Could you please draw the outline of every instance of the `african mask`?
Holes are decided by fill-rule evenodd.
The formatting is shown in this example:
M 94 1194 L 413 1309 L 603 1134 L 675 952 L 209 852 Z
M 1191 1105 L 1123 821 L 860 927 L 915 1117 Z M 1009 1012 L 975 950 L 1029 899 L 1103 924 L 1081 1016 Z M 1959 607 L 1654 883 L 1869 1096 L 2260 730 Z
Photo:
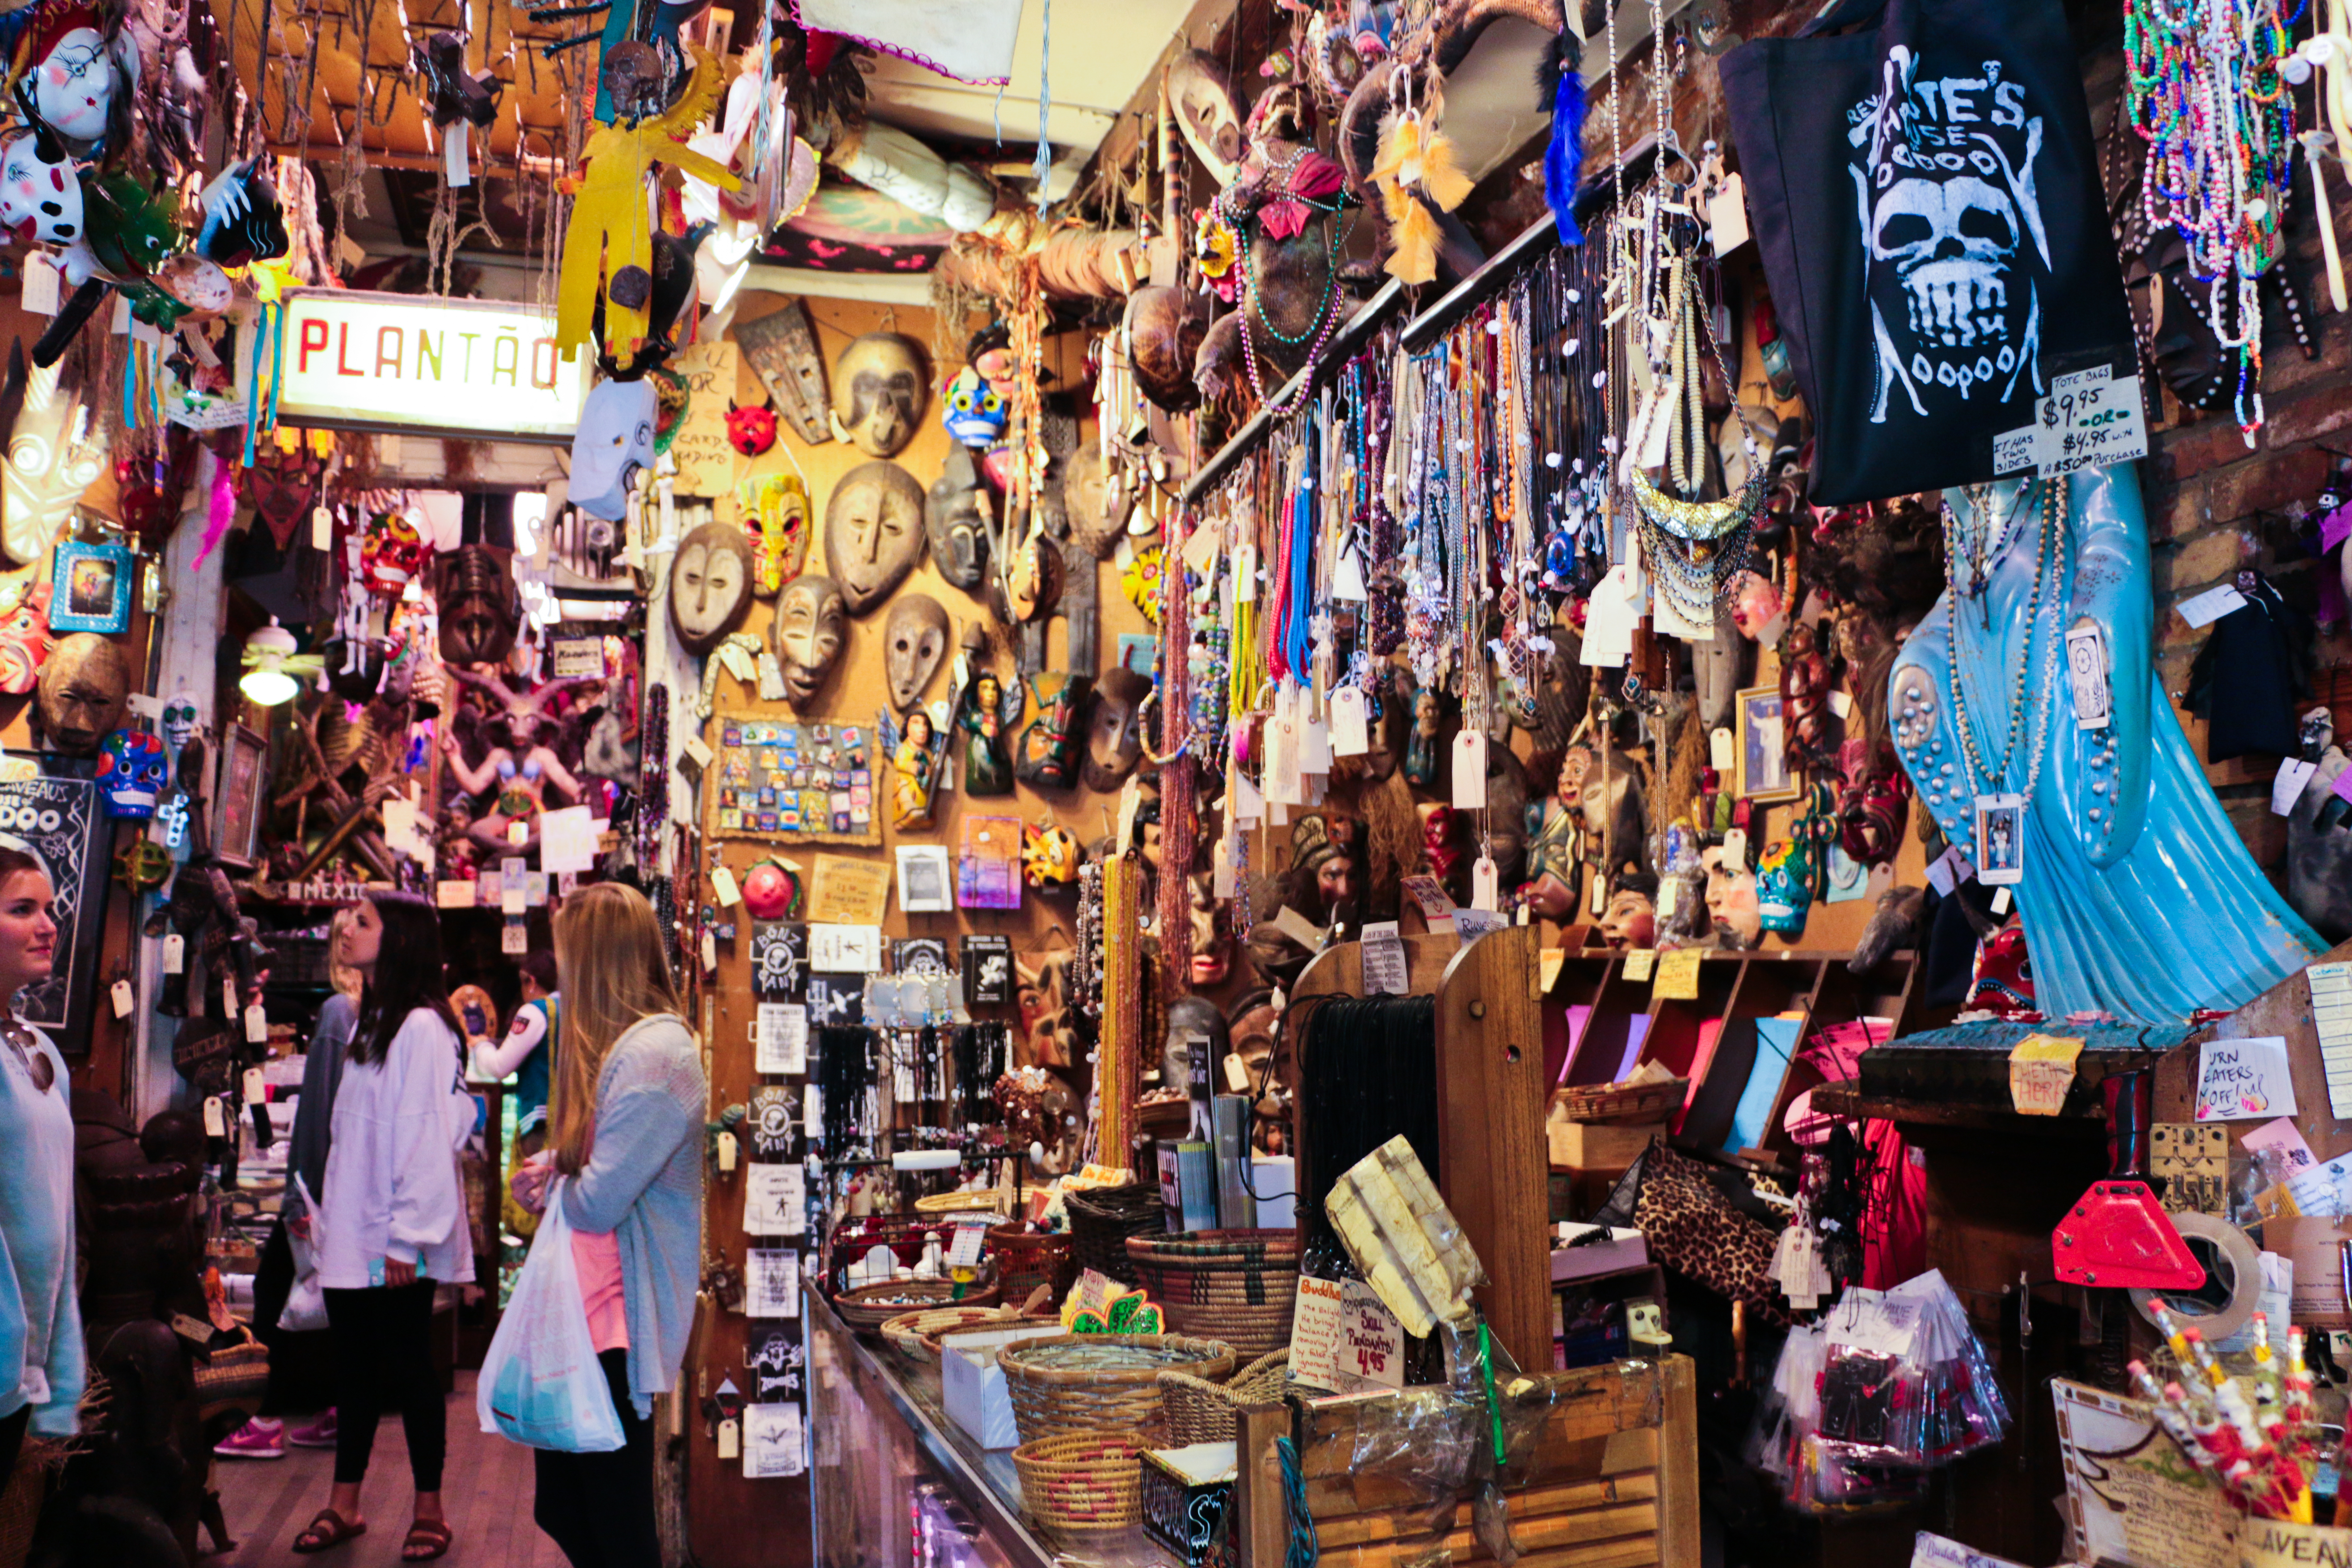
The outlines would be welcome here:
M 911 594 L 894 599 L 885 624 L 886 671 L 893 704 L 903 712 L 914 709 L 943 658 L 950 627 L 947 614 L 938 602 L 926 595 Z
M 78 238 L 83 232 L 83 199 L 79 176 L 70 160 L 52 144 L 45 155 L 42 139 L 28 133 L 9 141 L 0 152 L 0 222 L 19 243 L 37 241 L 64 244 Z
M 658 398 L 650 378 L 625 382 L 606 380 L 596 384 L 586 399 L 573 439 L 569 492 L 571 503 L 590 516 L 614 522 L 624 518 L 630 485 L 636 470 L 655 462 L 654 440 Z
M 1123 489 L 1113 484 L 1099 441 L 1082 446 L 1072 455 L 1065 468 L 1062 486 L 1063 501 L 1073 538 L 1097 560 L 1108 560 L 1126 533 L 1133 498 Z
M 1002 437 L 1010 414 L 1001 395 L 972 366 L 967 366 L 953 378 L 944 394 L 943 422 L 950 435 L 966 447 L 986 449 Z
M 117 730 L 104 737 L 96 779 L 109 816 L 130 819 L 152 818 L 169 769 L 162 739 L 145 730 Z
M 477 543 L 465 545 L 435 562 L 435 595 L 439 613 L 439 650 L 442 662 L 452 664 L 502 664 L 511 651 L 520 627 L 521 605 L 512 573 L 510 552 Z
M 1204 1066 L 1213 1089 L 1219 1065 L 1230 1050 L 1230 1035 L 1226 1020 L 1215 1004 L 1203 997 L 1186 994 L 1169 1004 L 1160 1069 L 1160 1087 L 1189 1091 L 1191 1081 L 1191 1058 L 1193 1046 L 1199 1042 L 1207 1058 Z
M 1177 58 L 1167 69 L 1165 86 L 1181 135 L 1221 186 L 1232 184 L 1238 174 L 1244 150 L 1244 134 L 1234 89 L 1223 64 L 1213 55 L 1197 48 Z
M 960 446 L 950 448 L 940 478 L 930 488 L 924 505 L 924 525 L 931 557 L 940 574 L 949 584 L 970 592 L 980 586 L 985 572 L 989 545 L 985 497 L 971 451 Z
M 103 736 L 121 725 L 131 685 L 130 668 L 120 647 L 95 633 L 76 633 L 60 639 L 37 675 L 37 711 L 50 744 L 68 755 L 94 754 Z
M 876 458 L 894 456 L 911 440 L 926 402 L 926 377 L 921 353 L 912 340 L 896 333 L 868 333 L 853 340 L 835 364 L 832 385 L 835 435 Z
M 30 72 L 33 104 L 43 124 L 77 144 L 94 141 L 105 133 L 116 82 L 114 66 L 94 14 L 83 6 L 67 6 L 45 11 L 32 31 L 31 53 L 38 62 Z
M 797 708 L 806 703 L 822 686 L 838 657 L 847 634 L 846 612 L 841 588 L 829 577 L 803 575 L 788 585 L 780 595 L 772 634 L 789 702 Z
M 751 544 L 740 528 L 730 523 L 713 521 L 694 528 L 681 540 L 671 564 L 667 595 L 670 622 L 680 646 L 689 652 L 705 656 L 743 623 L 751 604 L 755 562 Z
M 919 482 L 901 467 L 884 460 L 862 464 L 838 481 L 826 507 L 824 547 L 827 570 L 837 582 L 849 614 L 862 616 L 899 585 L 916 564 L 924 549 L 923 493 Z
M 1116 790 L 1137 764 L 1143 742 L 1141 705 L 1153 689 L 1150 679 L 1128 668 L 1117 668 L 1106 674 L 1097 688 L 1081 776 L 1087 788 L 1103 794 Z
M 1192 935 L 1190 982 L 1195 988 L 1220 985 L 1230 973 L 1232 953 L 1231 903 L 1214 897 L 1213 878 L 1205 874 L 1196 874 L 1188 879 Z
M 1201 401 L 1195 376 L 1196 363 L 1210 328 L 1208 300 L 1173 287 L 1148 286 L 1130 294 L 1124 316 L 1124 332 L 1129 342 L 1132 365 L 1139 389 L 1151 403 L 1169 413 L 1186 413 Z

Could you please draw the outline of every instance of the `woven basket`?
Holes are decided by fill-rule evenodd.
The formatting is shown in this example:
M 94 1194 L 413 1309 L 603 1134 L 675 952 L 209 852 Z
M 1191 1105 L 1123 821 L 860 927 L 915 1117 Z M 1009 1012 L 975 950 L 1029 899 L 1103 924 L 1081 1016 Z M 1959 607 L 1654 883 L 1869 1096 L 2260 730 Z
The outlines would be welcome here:
M 15 1469 L 0 1490 L 0 1568 L 23 1568 L 46 1498 L 59 1470 L 82 1445 L 79 1438 L 55 1439 L 28 1436 L 24 1439 Z
M 1136 1529 L 1139 1525 L 1142 1438 L 1131 1430 L 1097 1430 L 1049 1436 L 1024 1443 L 1012 1455 L 1021 1482 L 1023 1505 L 1041 1531 L 1060 1544 L 1090 1543 Z
M 1683 1106 L 1689 1090 L 1688 1079 L 1677 1079 L 1627 1087 L 1610 1085 L 1574 1087 L 1555 1090 L 1554 1100 L 1568 1121 L 1587 1123 L 1633 1123 L 1655 1121 Z
M 860 1287 L 836 1295 L 832 1300 L 837 1313 L 855 1331 L 877 1334 L 888 1321 L 916 1310 L 945 1307 L 992 1308 L 1000 1298 L 993 1280 L 986 1280 L 957 1300 L 953 1282 L 941 1280 L 889 1281 Z
M 1064 1200 L 1069 1215 L 1073 1254 L 1076 1268 L 1092 1268 L 1129 1286 L 1139 1282 L 1123 1244 L 1129 1236 L 1163 1233 L 1165 1229 L 1164 1207 L 1156 1184 L 1139 1184 L 1068 1193 Z
M 1057 1434 L 1112 1429 L 1133 1431 L 1157 1420 L 1160 1405 L 1156 1375 L 1164 1371 L 1181 1371 L 1213 1382 L 1228 1376 L 1238 1360 L 1230 1347 L 1221 1342 L 1174 1335 L 1053 1335 L 1020 1342 L 999 1350 L 997 1361 L 1003 1373 L 1020 1435 L 1025 1443 Z
M 1014 1304 L 1024 1303 L 1039 1284 L 1048 1287 L 1056 1304 L 1066 1295 L 1077 1271 L 1072 1239 L 1068 1234 L 1031 1232 L 1017 1225 L 991 1227 L 987 1236 L 990 1251 L 995 1259 L 1003 1300 Z
M 1288 1346 L 1298 1277 L 1300 1233 L 1295 1230 L 1235 1230 L 1194 1232 L 1176 1237 L 1131 1237 L 1124 1243 L 1139 1284 L 1164 1310 L 1169 1329 L 1181 1334 L 1213 1335 L 1251 1356 Z
M 1163 1372 L 1156 1375 L 1171 1446 L 1235 1441 L 1239 1406 L 1279 1403 L 1286 1391 L 1289 1352 L 1286 1347 L 1260 1357 L 1235 1373 L 1230 1381 L 1220 1384 L 1182 1372 Z
M 993 1324 L 1012 1315 L 1000 1307 L 974 1307 L 958 1303 L 951 1306 L 908 1311 L 886 1321 L 880 1331 L 885 1342 L 904 1360 L 919 1367 L 939 1365 L 940 1354 L 935 1334 L 961 1326 Z
M 1003 1190 L 992 1188 L 974 1191 L 957 1191 L 918 1198 L 913 1205 L 919 1215 L 950 1215 L 958 1214 L 995 1213 L 1001 1215 L 1004 1212 L 1009 1194 Z
M 268 1383 L 268 1351 L 247 1327 L 237 1325 L 237 1342 L 215 1347 L 193 1366 L 193 1380 L 201 1419 L 207 1421 L 238 1409 L 248 1418 L 258 1411 Z

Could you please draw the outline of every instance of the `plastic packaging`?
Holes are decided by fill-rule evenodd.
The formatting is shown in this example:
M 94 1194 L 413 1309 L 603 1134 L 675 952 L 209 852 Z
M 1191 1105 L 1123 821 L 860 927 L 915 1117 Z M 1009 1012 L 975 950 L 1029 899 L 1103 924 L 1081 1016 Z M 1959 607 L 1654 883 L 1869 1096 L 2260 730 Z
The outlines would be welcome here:
M 624 1447 L 624 1432 L 588 1327 L 572 1253 L 570 1226 L 562 1215 L 561 1179 L 551 1184 L 539 1229 L 483 1363 L 478 1384 L 478 1415 L 483 1432 L 498 1434 L 528 1447 L 559 1452 L 609 1452 Z

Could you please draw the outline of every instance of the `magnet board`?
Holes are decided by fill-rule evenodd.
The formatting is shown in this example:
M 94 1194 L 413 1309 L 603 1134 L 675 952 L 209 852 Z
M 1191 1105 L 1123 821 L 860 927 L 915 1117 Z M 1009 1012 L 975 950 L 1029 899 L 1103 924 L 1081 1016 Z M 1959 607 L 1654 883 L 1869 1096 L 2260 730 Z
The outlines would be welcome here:
M 711 837 L 788 843 L 877 845 L 881 835 L 874 801 L 877 738 L 871 725 L 784 721 L 740 713 L 719 714 L 713 761 L 705 773 L 711 784 Z

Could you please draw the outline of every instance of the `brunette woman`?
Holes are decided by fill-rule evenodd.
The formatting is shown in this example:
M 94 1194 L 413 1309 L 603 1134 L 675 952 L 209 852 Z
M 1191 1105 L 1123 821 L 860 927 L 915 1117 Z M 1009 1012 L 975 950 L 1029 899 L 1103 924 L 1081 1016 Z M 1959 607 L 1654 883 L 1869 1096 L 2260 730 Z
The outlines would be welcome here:
M 415 1515 L 401 1552 L 404 1562 L 442 1557 L 452 1542 L 439 1498 L 446 1437 L 444 1399 L 431 1357 L 429 1335 L 436 1286 L 473 1280 L 473 1259 L 455 1152 L 459 1106 L 460 1035 L 446 996 L 438 918 L 431 905 L 413 895 L 383 891 L 356 906 L 342 944 L 343 961 L 363 977 L 359 1016 L 334 1102 L 320 1208 L 324 1230 L 319 1264 L 337 1370 L 337 1463 L 330 1503 L 293 1542 L 297 1553 L 322 1552 L 365 1531 L 360 1494 L 380 1415 L 387 1402 L 401 1409 L 415 1490 Z
M 653 1497 L 652 1398 L 676 1385 L 690 1328 L 701 1255 L 702 1131 L 709 1093 L 698 1047 L 681 1015 L 654 910 L 642 894 L 618 884 L 598 884 L 567 897 L 553 926 L 562 1006 L 549 1150 L 515 1174 L 514 1195 L 534 1212 L 542 1205 L 551 1176 L 562 1176 L 561 1196 L 591 1331 L 624 1429 L 625 1447 L 610 1453 L 536 1453 L 536 1521 L 577 1568 L 648 1568 L 660 1561 Z
M 38 858 L 13 844 L 0 847 L 0 996 L 8 1004 L 0 1036 L 0 1363 L 16 1381 L 0 1394 L 0 1487 L 13 1470 L 27 1430 L 45 1436 L 70 1436 L 78 1430 L 77 1406 L 84 1387 L 84 1347 L 74 1290 L 74 1132 L 65 1067 L 52 1042 L 17 1016 L 14 1002 L 20 990 L 49 978 L 58 936 L 49 876 Z

